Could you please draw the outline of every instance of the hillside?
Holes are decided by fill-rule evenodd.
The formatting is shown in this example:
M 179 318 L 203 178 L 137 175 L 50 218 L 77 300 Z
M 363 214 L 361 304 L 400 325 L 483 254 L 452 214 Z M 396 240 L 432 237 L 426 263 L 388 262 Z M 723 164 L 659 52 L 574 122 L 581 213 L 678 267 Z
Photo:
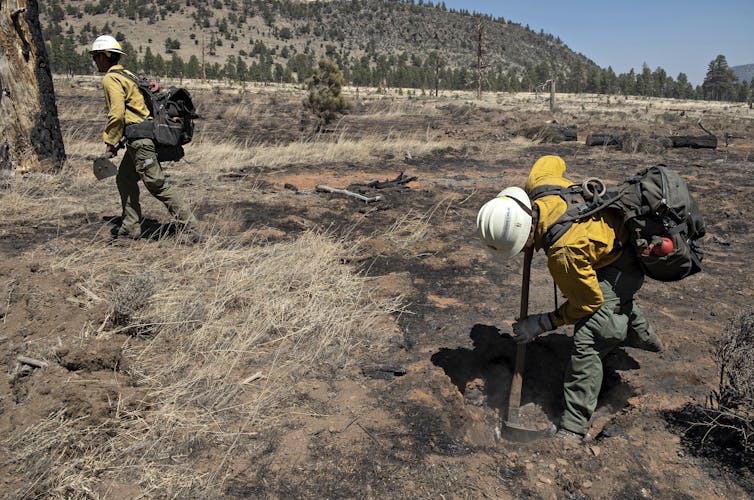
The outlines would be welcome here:
M 300 72 L 323 55 L 335 59 L 357 84 L 382 83 L 390 72 L 401 71 L 403 76 L 395 83 L 419 86 L 433 86 L 435 76 L 441 72 L 445 87 L 465 88 L 475 81 L 478 26 L 483 25 L 483 59 L 490 88 L 509 89 L 512 80 L 528 89 L 556 74 L 565 86 L 585 80 L 588 72 L 600 69 L 583 55 L 575 53 L 553 35 L 533 32 L 527 27 L 502 19 L 446 9 L 444 5 L 372 0 L 316 2 L 244 0 L 200 0 L 176 1 L 134 0 L 127 2 L 83 2 L 71 0 L 57 0 L 40 4 L 42 20 L 51 48 L 53 63 L 67 58 L 55 54 L 64 45 L 82 54 L 97 35 L 108 32 L 125 41 L 139 59 L 154 56 L 169 60 L 195 61 L 195 69 L 203 65 L 205 71 L 227 72 L 229 67 L 265 66 L 273 79 L 302 80 Z M 87 58 L 81 58 L 80 65 L 91 65 Z
M 754 77 L 754 64 L 749 64 L 745 65 L 733 66 L 731 68 L 735 76 L 742 82 L 751 82 Z

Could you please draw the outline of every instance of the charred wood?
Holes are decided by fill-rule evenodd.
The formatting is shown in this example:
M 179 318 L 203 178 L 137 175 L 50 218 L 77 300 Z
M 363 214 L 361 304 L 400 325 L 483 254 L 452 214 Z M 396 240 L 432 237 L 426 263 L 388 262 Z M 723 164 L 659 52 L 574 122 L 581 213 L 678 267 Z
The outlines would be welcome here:
M 616 135 L 607 133 L 595 133 L 587 136 L 585 143 L 588 146 L 613 146 L 611 145 L 620 146 L 622 143 L 622 138 L 620 135 Z
M 716 149 L 718 142 L 717 137 L 713 135 L 708 135 L 704 136 L 671 136 L 672 146 L 676 148 L 686 147 L 698 149 L 704 148 L 709 149 Z

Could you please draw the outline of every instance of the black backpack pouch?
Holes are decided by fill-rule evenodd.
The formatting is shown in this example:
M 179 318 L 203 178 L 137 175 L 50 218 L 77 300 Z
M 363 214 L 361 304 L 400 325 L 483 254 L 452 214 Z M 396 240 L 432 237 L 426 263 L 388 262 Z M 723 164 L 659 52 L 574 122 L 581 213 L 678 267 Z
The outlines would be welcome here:
M 154 131 L 153 122 L 150 118 L 139 123 L 129 125 L 125 127 L 124 134 L 127 140 L 131 141 L 132 140 L 148 138 L 149 139 L 154 139 Z
M 701 262 L 703 255 L 700 248 L 693 241 L 689 242 L 681 233 L 666 236 L 673 240 L 673 250 L 666 255 L 660 256 L 653 254 L 638 253 L 639 263 L 647 276 L 658 281 L 668 282 L 681 280 L 702 270 Z
M 156 143 L 165 146 L 179 146 L 183 144 L 182 139 L 184 125 L 181 117 L 169 115 L 166 109 L 162 109 L 156 115 L 154 121 L 154 139 Z
M 159 162 L 171 162 L 178 161 L 184 157 L 184 150 L 182 146 L 170 146 L 156 145 L 157 158 Z

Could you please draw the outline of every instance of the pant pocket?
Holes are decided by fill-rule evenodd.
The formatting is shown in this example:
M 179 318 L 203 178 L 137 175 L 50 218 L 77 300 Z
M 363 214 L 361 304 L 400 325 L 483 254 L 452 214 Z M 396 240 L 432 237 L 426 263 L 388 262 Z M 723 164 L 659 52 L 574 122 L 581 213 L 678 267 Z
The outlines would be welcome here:
M 141 160 L 137 160 L 136 169 L 141 179 L 150 192 L 160 191 L 165 186 L 165 177 L 158 162 L 153 157 Z

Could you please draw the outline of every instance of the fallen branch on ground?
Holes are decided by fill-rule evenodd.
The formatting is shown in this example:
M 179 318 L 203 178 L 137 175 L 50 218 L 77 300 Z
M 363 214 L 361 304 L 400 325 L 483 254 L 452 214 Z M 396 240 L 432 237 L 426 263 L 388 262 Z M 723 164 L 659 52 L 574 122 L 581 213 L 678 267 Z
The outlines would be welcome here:
M 366 186 L 376 189 L 382 189 L 395 186 L 402 185 L 406 184 L 415 180 L 418 180 L 416 176 L 409 177 L 404 175 L 404 172 L 401 172 L 397 177 L 391 180 L 379 181 L 371 181 L 366 184 Z
M 380 201 L 383 199 L 382 196 L 369 197 L 350 191 L 343 189 L 339 189 L 333 188 L 329 186 L 323 185 L 317 185 L 315 189 L 319 192 L 324 192 L 340 194 L 358 199 L 367 203 Z
M 17 362 L 31 366 L 35 368 L 44 368 L 48 366 L 47 362 L 42 361 L 32 358 L 24 356 L 17 356 Z
M 715 136 L 709 130 L 705 128 L 703 124 L 701 119 L 699 119 L 697 124 L 698 124 L 699 127 L 709 135 L 711 136 Z

